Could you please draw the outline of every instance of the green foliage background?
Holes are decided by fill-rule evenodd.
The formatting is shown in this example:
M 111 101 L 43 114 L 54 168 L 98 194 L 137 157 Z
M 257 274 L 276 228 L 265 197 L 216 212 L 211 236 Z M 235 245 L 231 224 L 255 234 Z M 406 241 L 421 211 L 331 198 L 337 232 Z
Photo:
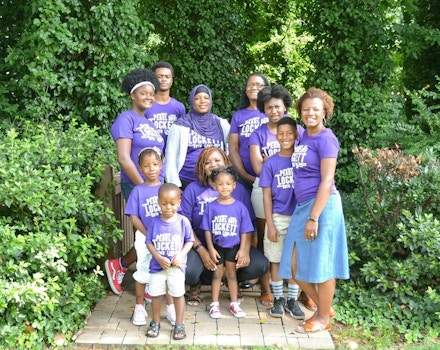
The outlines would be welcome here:
M 110 241 L 121 237 L 113 217 L 93 194 L 105 163 L 115 164 L 114 146 L 109 136 L 109 127 L 117 115 L 129 106 L 128 100 L 120 91 L 121 79 L 134 67 L 151 67 L 156 60 L 167 60 L 173 64 L 176 74 L 172 94 L 188 106 L 189 93 L 196 84 L 205 83 L 213 90 L 213 111 L 228 120 L 236 109 L 247 74 L 260 70 L 273 83 L 284 84 L 296 99 L 311 85 L 326 89 L 335 99 L 335 116 L 329 124 L 340 140 L 341 149 L 336 182 L 343 192 L 350 243 L 352 280 L 342 284 L 337 297 L 338 319 L 348 324 L 361 324 L 366 330 L 393 327 L 409 341 L 439 334 L 440 303 L 435 276 L 440 275 L 438 260 L 438 201 L 429 194 L 439 189 L 438 165 L 439 105 L 440 93 L 438 84 L 440 39 L 439 23 L 440 5 L 434 0 L 377 1 L 279 0 L 268 1 L 204 0 L 198 2 L 170 0 L 161 1 L 5 0 L 0 3 L 0 179 L 0 235 L 5 252 L 0 259 L 0 345 L 17 343 L 24 347 L 39 347 L 52 342 L 55 333 L 72 335 L 103 291 L 98 267 Z M 396 184 L 382 174 L 363 189 L 358 160 L 351 150 L 358 145 L 373 151 L 377 148 L 395 147 L 397 143 L 403 158 L 414 155 L 426 157 L 415 179 Z M 380 181 L 389 184 L 380 201 L 374 203 Z M 380 221 L 394 216 L 393 227 L 383 228 Z M 406 255 L 390 254 L 389 245 L 402 248 Z M 427 273 L 416 266 L 428 263 L 426 259 L 433 261 Z M 431 198 L 431 206 L 422 205 L 425 198 Z

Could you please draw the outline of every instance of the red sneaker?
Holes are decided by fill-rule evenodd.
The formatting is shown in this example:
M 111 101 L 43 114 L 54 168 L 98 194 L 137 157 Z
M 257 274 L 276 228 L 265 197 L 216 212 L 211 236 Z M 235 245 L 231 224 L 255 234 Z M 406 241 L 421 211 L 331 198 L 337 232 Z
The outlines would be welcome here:
M 116 295 L 120 295 L 122 292 L 121 284 L 124 276 L 128 268 L 125 268 L 121 265 L 120 258 L 114 258 L 116 259 L 105 260 L 105 268 L 109 284 L 112 290 Z

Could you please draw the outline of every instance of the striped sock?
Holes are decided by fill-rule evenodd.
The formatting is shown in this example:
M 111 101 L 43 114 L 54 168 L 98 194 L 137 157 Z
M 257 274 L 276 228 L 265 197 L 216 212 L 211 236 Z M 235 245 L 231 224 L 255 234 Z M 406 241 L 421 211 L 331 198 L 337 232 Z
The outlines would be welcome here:
M 297 284 L 293 284 L 289 283 L 288 286 L 288 299 L 292 299 L 297 300 L 299 290 L 299 286 Z
M 272 281 L 272 283 L 271 283 L 274 295 L 274 297 L 282 297 L 284 296 L 283 289 L 283 280 L 279 281 Z

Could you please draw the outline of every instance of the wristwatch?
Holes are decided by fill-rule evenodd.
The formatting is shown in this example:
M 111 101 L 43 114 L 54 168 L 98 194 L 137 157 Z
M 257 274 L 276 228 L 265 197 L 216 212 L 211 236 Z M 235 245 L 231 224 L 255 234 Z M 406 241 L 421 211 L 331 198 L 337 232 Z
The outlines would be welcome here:
M 314 222 L 318 222 L 319 220 L 319 218 L 314 218 L 309 216 L 308 219 L 309 220 Z

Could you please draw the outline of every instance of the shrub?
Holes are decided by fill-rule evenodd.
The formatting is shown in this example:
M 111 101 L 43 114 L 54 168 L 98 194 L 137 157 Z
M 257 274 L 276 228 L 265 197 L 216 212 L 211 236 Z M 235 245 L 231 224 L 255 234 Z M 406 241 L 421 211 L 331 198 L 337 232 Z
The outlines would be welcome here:
M 440 171 L 438 159 L 428 150 L 421 156 L 406 155 L 399 148 L 394 149 L 379 149 L 374 152 L 367 149 L 354 150 L 360 172 L 360 191 L 352 194 L 347 200 L 346 211 L 351 263 L 351 280 L 347 283 L 342 283 L 338 298 L 345 311 L 341 318 L 346 324 L 361 324 L 365 329 L 382 328 L 392 328 L 411 342 L 419 339 L 428 334 L 435 337 L 440 334 L 440 292 L 437 288 L 440 284 L 440 259 L 438 253 L 440 249 L 440 223 L 437 219 L 440 213 Z
M 53 344 L 55 335 L 65 337 L 67 342 L 83 323 L 91 308 L 103 295 L 104 287 L 100 279 L 101 272 L 99 264 L 107 251 L 109 240 L 121 239 L 121 232 L 112 212 L 92 193 L 101 176 L 106 153 L 101 150 L 106 141 L 98 136 L 96 129 L 74 123 L 65 130 L 59 125 L 33 125 L 27 121 L 20 132 L 13 128 L 3 135 L 0 145 L 0 242 L 2 249 L 0 264 L 0 344 L 10 348 L 20 347 L 40 348 L 47 344 Z

